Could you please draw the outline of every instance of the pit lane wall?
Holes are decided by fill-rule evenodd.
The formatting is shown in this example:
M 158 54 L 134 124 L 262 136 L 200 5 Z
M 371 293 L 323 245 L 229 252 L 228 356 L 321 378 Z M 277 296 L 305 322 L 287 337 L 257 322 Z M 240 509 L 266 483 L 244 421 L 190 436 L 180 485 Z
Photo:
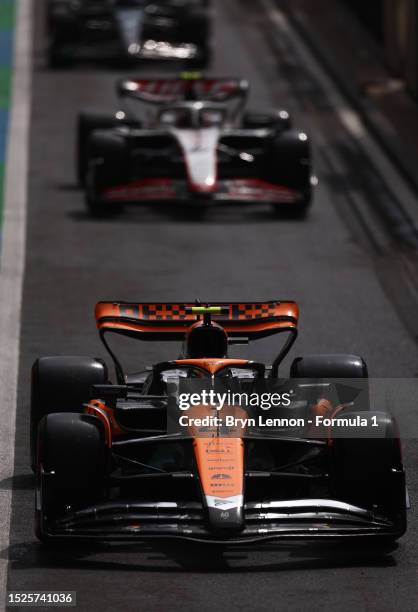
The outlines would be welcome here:
M 387 64 L 394 75 L 404 81 L 409 91 L 418 99 L 418 4 L 416 0 L 367 0 L 344 0 L 345 4 L 351 8 L 383 47 Z
M 13 67 L 13 52 L 15 9 L 15 0 L 0 0 L 0 240 L 3 215 L 4 187 L 5 168 L 7 148 L 11 86 Z
M 388 63 L 395 74 L 404 79 L 410 91 L 418 98 L 418 5 L 416 0 L 385 0 L 384 7 L 384 34 L 385 50 Z

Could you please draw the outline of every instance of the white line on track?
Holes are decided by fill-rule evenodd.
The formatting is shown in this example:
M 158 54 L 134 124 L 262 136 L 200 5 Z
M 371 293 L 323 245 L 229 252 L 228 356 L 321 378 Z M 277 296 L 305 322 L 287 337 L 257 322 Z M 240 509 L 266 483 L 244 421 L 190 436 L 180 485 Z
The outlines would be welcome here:
M 326 93 L 329 101 L 335 110 L 341 124 L 362 147 L 379 172 L 382 178 L 397 197 L 402 207 L 410 216 L 417 225 L 418 223 L 418 208 L 416 204 L 416 196 L 403 179 L 398 170 L 389 159 L 366 127 L 360 116 L 349 104 L 320 64 L 313 56 L 299 32 L 294 29 L 283 11 L 276 6 L 274 0 L 260 0 L 272 23 L 290 39 L 303 65 L 308 66 L 309 70 Z
M 31 82 L 32 38 L 33 34 L 32 21 L 33 0 L 16 0 L 16 12 L 14 44 L 14 62 L 11 105 L 6 163 L 6 172 L 2 237 L 2 247 L 0 255 L 0 481 L 13 477 L 17 394 L 22 294 L 25 259 L 27 190 L 28 170 L 29 132 L 31 101 Z M 9 542 L 12 491 L 10 486 L 0 489 L 0 547 L 2 554 L 0 558 L 0 610 L 5 609 L 5 597 L 7 581 L 7 549 Z

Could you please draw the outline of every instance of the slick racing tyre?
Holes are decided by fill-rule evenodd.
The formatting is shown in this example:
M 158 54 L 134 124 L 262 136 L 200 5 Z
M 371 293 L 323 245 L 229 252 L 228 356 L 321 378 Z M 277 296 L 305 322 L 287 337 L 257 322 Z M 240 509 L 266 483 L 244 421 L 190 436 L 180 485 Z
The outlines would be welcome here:
M 295 358 L 291 366 L 290 374 L 292 378 L 354 378 L 368 378 L 368 369 L 365 360 L 360 356 L 345 354 L 313 354 Z
M 368 420 L 368 427 L 349 427 L 350 437 L 345 439 L 347 428 L 338 428 L 338 433 L 333 430 L 332 439 L 333 460 L 332 467 L 336 499 L 364 508 L 372 510 L 378 515 L 389 519 L 393 524 L 393 534 L 389 538 L 396 539 L 406 532 L 406 494 L 405 475 L 402 462 L 401 444 L 395 419 L 389 414 L 382 412 L 343 412 L 339 416 L 351 420 L 357 417 Z
M 72 63 L 72 59 L 63 49 L 60 44 L 54 41 L 51 41 L 48 46 L 47 53 L 47 57 L 48 65 L 51 69 L 55 69 L 66 68 L 70 67 Z
M 108 450 L 105 443 L 104 426 L 97 417 L 75 413 L 57 413 L 48 415 L 40 422 L 38 434 L 38 449 L 36 471 L 36 491 L 35 528 L 37 537 L 43 541 L 49 540 L 44 526 L 66 512 L 81 507 L 88 507 L 102 500 L 105 494 L 105 481 L 108 470 Z
M 291 128 L 291 120 L 287 111 L 281 110 L 275 111 L 255 112 L 249 111 L 244 114 L 242 123 L 244 129 L 266 129 L 273 130 L 280 133 Z
M 104 384 L 108 382 L 108 373 L 105 363 L 99 359 L 86 357 L 59 356 L 55 357 L 45 357 L 37 359 L 32 367 L 31 378 L 30 434 L 31 469 L 35 470 L 36 458 L 36 444 L 38 425 L 43 417 L 51 413 L 82 412 L 83 404 L 89 400 L 91 387 L 96 384 Z
M 311 176 L 311 152 L 309 140 L 306 134 L 290 129 L 277 134 L 272 143 L 266 160 L 267 180 L 272 183 L 284 186 L 296 191 L 301 195 L 301 199 L 296 203 L 287 205 L 275 204 L 274 209 L 278 214 L 287 213 L 300 216 L 305 214 L 311 202 L 312 195 Z
M 48 39 L 47 54 L 47 59 L 49 67 L 54 69 L 68 67 L 72 62 L 72 55 L 66 51 L 66 46 L 73 41 L 77 26 L 77 21 L 76 14 L 70 1 L 56 0 L 49 0 L 46 8 L 47 32 Z
M 187 62 L 187 66 L 191 69 L 203 70 L 209 68 L 212 62 L 213 54 L 213 48 L 210 43 L 206 44 L 199 43 L 198 46 L 198 55 L 192 59 Z
M 191 41 L 196 45 L 198 53 L 196 58 L 192 59 L 187 62 L 188 66 L 193 69 L 205 69 L 209 67 L 212 61 L 213 53 L 213 45 L 211 21 L 205 9 L 196 8 L 189 16 L 190 18 L 184 26 L 184 38 Z
M 106 189 L 119 186 L 129 181 L 129 166 L 130 162 L 127 144 L 123 136 L 106 131 L 97 131 L 92 134 L 88 144 L 88 165 L 86 185 L 86 203 L 89 213 L 95 216 L 103 216 L 107 214 L 115 214 L 122 211 L 123 207 L 122 203 L 114 204 L 102 202 L 102 194 Z
M 81 185 L 85 184 L 88 163 L 88 146 L 89 140 L 94 131 L 99 130 L 105 130 L 123 126 L 140 128 L 140 121 L 128 121 L 123 113 L 106 113 L 95 111 L 85 110 L 79 114 L 77 122 L 76 164 L 76 171 L 78 183 Z
M 312 395 L 321 392 L 323 383 L 329 383 L 332 387 L 331 395 L 341 404 L 353 403 L 353 408 L 357 411 L 370 410 L 368 370 L 365 360 L 360 356 L 345 354 L 314 354 L 295 358 L 290 369 L 290 379 L 301 379 L 305 382 L 309 382 Z

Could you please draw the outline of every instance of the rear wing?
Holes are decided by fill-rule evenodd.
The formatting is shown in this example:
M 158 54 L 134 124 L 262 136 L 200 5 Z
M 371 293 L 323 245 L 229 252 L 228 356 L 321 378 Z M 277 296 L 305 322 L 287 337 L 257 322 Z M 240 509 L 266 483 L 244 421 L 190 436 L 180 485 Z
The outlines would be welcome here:
M 186 100 L 216 102 L 220 103 L 238 99 L 245 101 L 249 90 L 249 85 L 247 81 L 234 78 L 204 78 L 193 73 L 183 78 L 162 78 L 124 79 L 118 82 L 117 91 L 120 97 L 130 97 L 146 103 L 158 105 L 169 104 Z
M 101 302 L 97 304 L 95 313 L 98 328 L 102 336 L 106 332 L 112 332 L 134 337 L 143 340 L 153 340 L 179 341 L 183 340 L 188 328 L 196 322 L 197 318 L 191 311 L 196 303 L 140 303 L 118 302 Z M 222 313 L 213 317 L 216 322 L 222 325 L 230 338 L 239 337 L 245 337 L 251 340 L 262 338 L 285 331 L 296 330 L 298 321 L 298 307 L 295 302 L 285 301 L 271 301 L 258 303 L 215 303 L 211 302 L 211 306 L 222 308 Z
M 105 339 L 106 332 L 111 332 L 143 340 L 183 341 L 187 331 L 198 319 L 193 310 L 196 310 L 196 303 L 141 303 L 119 302 L 99 302 L 96 306 L 95 314 L 100 336 L 114 363 L 118 384 L 124 384 L 125 376 L 120 362 Z M 230 338 L 237 338 L 251 340 L 267 337 L 277 333 L 288 332 L 288 336 L 272 364 L 271 377 L 277 377 L 279 365 L 288 353 L 296 339 L 299 310 L 296 302 L 286 301 L 271 301 L 256 303 L 211 303 L 211 310 L 218 310 L 219 314 L 213 314 L 212 318 L 224 328 Z

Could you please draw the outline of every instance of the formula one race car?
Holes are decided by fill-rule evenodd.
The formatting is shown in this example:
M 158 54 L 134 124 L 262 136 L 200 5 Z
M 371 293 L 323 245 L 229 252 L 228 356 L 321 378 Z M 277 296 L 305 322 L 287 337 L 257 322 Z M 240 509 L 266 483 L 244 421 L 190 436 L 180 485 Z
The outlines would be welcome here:
M 79 180 L 86 183 L 86 198 L 88 209 L 95 214 L 118 211 L 126 203 L 173 202 L 189 203 L 196 209 L 213 202 L 269 203 L 281 211 L 303 213 L 311 201 L 311 161 L 309 140 L 306 134 L 292 129 L 287 111 L 244 112 L 249 88 L 247 81 L 225 78 L 206 78 L 193 74 L 186 74 L 182 79 L 128 79 L 118 83 L 118 93 L 127 108 L 109 116 L 98 113 L 84 112 L 80 114 L 78 124 L 77 169 Z M 142 120 L 137 113 L 145 107 L 151 112 Z
M 278 378 L 278 368 L 297 336 L 298 309 L 295 303 L 274 301 L 263 303 L 219 303 L 212 305 L 99 302 L 95 310 L 99 333 L 115 364 L 117 384 L 110 384 L 105 363 L 98 358 L 74 357 L 46 357 L 36 360 L 32 372 L 31 433 L 32 461 L 36 474 L 36 533 L 42 541 L 77 538 L 106 539 L 182 538 L 204 542 L 243 543 L 259 540 L 350 537 L 399 538 L 406 529 L 406 485 L 396 421 L 387 413 L 370 411 L 366 363 L 353 355 L 313 355 L 294 359 L 290 372 L 291 380 Z M 170 429 L 170 421 L 180 404 L 178 391 L 186 388 L 208 392 L 220 389 L 258 396 L 267 385 L 289 399 L 271 415 L 289 418 L 290 430 L 274 419 L 269 430 L 257 424 L 230 429 L 215 422 L 199 423 L 197 416 L 212 420 L 223 414 L 215 404 L 197 405 L 187 414 L 185 429 Z M 183 352 L 179 359 L 157 364 L 141 373 L 128 375 L 107 342 L 110 332 L 142 340 L 183 340 Z M 270 368 L 259 362 L 228 358 L 228 345 L 264 337 L 283 332 L 289 336 Z M 337 436 L 332 426 L 313 432 L 308 424 L 321 415 L 334 418 L 337 414 L 355 422 L 361 418 L 362 426 Z M 260 411 L 259 399 L 253 405 L 253 415 Z M 359 403 L 356 398 L 361 394 L 367 397 Z M 331 381 L 347 381 L 351 383 L 340 385 Z
M 141 60 L 177 60 L 195 66 L 203 67 L 210 63 L 212 50 L 211 24 L 212 20 L 209 0 L 48 0 L 47 11 L 47 25 L 49 42 L 48 55 L 50 65 L 54 67 L 66 64 L 76 59 L 112 59 L 124 61 Z

